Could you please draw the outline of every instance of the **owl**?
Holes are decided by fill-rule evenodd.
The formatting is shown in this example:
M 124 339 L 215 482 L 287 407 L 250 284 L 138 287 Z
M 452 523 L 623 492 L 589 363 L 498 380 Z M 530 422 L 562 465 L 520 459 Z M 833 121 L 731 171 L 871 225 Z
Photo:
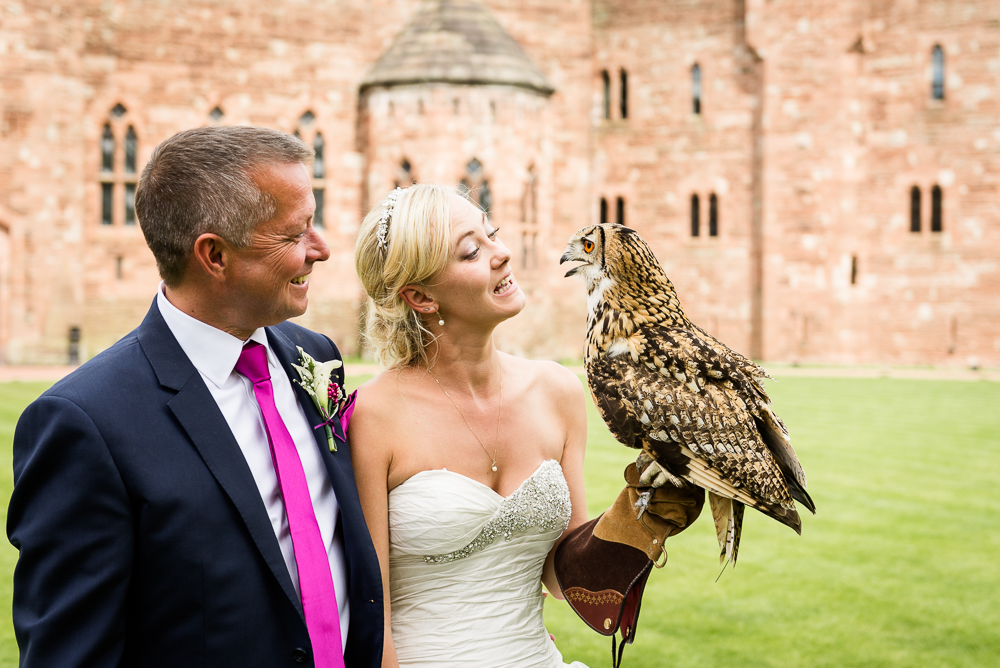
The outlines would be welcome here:
M 788 430 L 773 410 L 762 381 L 770 377 L 760 366 L 730 348 L 690 321 L 683 311 L 677 293 L 645 241 L 634 230 L 620 225 L 606 224 L 581 228 L 570 240 L 559 263 L 580 261 L 564 275 L 582 277 L 586 284 L 588 317 L 585 360 L 588 383 L 600 413 L 615 438 L 626 446 L 642 450 L 636 465 L 643 469 L 642 482 L 654 488 L 665 484 L 698 486 L 707 490 L 720 546 L 720 561 L 737 562 L 744 507 L 749 506 L 801 533 L 801 522 L 795 500 L 815 514 L 815 506 L 807 490 L 806 476 L 791 445 Z M 644 498 L 636 505 L 640 515 Z

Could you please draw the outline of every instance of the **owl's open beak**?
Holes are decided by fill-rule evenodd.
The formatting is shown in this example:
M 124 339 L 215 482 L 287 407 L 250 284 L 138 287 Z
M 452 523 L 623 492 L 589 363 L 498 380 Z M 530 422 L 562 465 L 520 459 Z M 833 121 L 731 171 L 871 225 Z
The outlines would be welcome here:
M 560 257 L 560 265 L 568 261 L 572 261 L 577 258 L 572 257 L 570 249 L 568 250 Z M 583 265 L 579 265 L 568 270 L 564 276 L 565 277 L 569 277 L 575 274 Z

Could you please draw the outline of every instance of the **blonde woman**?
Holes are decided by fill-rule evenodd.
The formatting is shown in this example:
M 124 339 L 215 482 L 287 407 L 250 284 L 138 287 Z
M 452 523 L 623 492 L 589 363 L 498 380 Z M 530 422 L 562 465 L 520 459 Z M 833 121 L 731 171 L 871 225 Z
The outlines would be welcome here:
M 386 621 L 383 666 L 563 666 L 562 658 L 542 624 L 542 582 L 554 596 L 562 597 L 554 575 L 553 554 L 561 536 L 587 521 L 583 483 L 586 419 L 583 386 L 572 373 L 555 363 L 520 359 L 497 351 L 492 336 L 497 325 L 521 312 L 526 300 L 511 271 L 510 254 L 484 212 L 449 187 L 418 185 L 391 192 L 362 222 L 355 253 L 357 270 L 368 297 L 366 332 L 368 345 L 388 370 L 360 388 L 350 429 L 352 458 L 362 504 L 382 570 Z

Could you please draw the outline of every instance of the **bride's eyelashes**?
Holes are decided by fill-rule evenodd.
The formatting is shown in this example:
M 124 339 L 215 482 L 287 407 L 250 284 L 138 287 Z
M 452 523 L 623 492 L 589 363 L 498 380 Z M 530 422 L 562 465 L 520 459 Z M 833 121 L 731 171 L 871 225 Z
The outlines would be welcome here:
M 478 256 L 482 246 L 477 246 L 468 254 L 461 259 L 468 260 L 475 260 Z M 496 241 L 498 233 L 500 228 L 494 227 L 487 230 L 487 238 L 491 241 Z

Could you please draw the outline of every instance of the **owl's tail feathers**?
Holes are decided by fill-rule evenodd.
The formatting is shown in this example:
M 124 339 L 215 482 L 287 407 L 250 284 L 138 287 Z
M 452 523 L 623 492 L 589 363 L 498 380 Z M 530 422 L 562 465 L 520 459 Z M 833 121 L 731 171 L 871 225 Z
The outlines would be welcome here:
M 735 567 L 742 530 L 742 524 L 744 512 L 744 504 L 729 498 L 717 495 L 709 490 L 708 494 L 720 548 L 720 563 L 730 561 Z
M 816 507 L 811 497 L 806 490 L 798 481 L 793 478 L 790 479 L 786 478 L 789 486 L 789 491 L 793 499 L 797 501 L 807 508 L 812 514 L 816 514 Z

